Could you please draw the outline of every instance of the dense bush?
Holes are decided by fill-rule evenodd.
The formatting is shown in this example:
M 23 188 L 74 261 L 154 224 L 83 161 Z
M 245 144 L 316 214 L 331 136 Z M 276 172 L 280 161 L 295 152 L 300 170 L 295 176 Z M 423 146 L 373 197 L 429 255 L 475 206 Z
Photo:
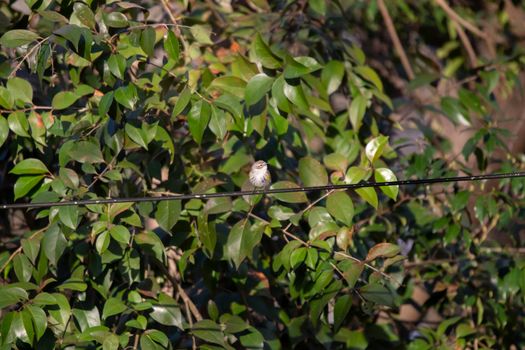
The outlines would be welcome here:
M 433 69 L 415 52 L 408 84 L 393 53 L 368 46 L 384 35 L 380 1 L 276 1 L 216 2 L 33 1 L 0 3 L 0 157 L 2 161 L 3 201 L 55 202 L 78 199 L 157 196 L 181 193 L 213 193 L 247 189 L 247 175 L 253 160 L 264 159 L 270 164 L 274 188 L 391 180 L 448 176 L 460 173 L 507 172 L 522 168 L 522 156 L 508 149 L 509 131 L 499 126 L 496 116 L 505 98 L 518 88 L 523 55 L 521 45 L 511 48 L 500 38 L 494 58 L 472 57 L 460 25 L 446 10 L 427 1 L 399 1 L 388 8 L 396 24 L 421 26 L 421 40 L 431 40 L 445 66 Z M 516 179 L 490 183 L 447 184 L 438 186 L 363 188 L 355 191 L 299 192 L 266 196 L 55 207 L 35 210 L 3 212 L 0 344 L 5 348 L 206 348 L 383 348 L 504 348 L 525 346 L 524 325 L 525 267 L 520 251 L 525 181 Z M 454 154 L 454 140 L 427 119 L 428 115 L 474 130 L 470 139 Z M 395 114 L 411 103 L 411 112 L 421 117 L 411 124 Z M 476 23 L 474 4 L 458 11 Z M 398 131 L 418 127 L 418 140 Z M 508 28 L 514 23 L 512 16 L 500 21 Z M 417 308 L 417 317 L 407 317 L 409 308 Z M 424 102 L 420 96 L 431 93 L 432 100 Z M 508 14 L 508 7 L 496 13 Z

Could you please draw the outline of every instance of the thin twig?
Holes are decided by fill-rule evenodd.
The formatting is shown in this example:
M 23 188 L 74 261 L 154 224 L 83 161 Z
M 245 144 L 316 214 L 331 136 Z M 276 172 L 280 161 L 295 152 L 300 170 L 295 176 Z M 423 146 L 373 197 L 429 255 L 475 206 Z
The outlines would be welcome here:
M 475 26 L 466 20 L 462 18 L 459 14 L 452 9 L 445 0 L 435 0 L 436 4 L 440 6 L 448 15 L 451 19 L 457 22 L 466 29 L 483 39 L 487 39 L 487 35 Z
M 481 246 L 480 251 L 484 253 L 498 253 L 521 254 L 525 254 L 525 247 L 482 247 Z
M 473 48 L 467 35 L 460 24 L 456 21 L 452 19 L 452 23 L 453 23 L 455 27 L 459 37 L 467 53 L 469 60 L 471 69 L 472 68 L 476 68 L 478 64 L 477 56 Z
M 17 255 L 22 251 L 22 246 L 20 246 L 13 252 L 2 266 L 0 269 L 0 274 L 14 258 Z M 26 239 L 30 240 L 37 236 L 39 234 L 43 232 L 48 229 L 49 226 L 46 226 L 46 227 L 36 231 L 30 236 Z
M 0 109 L 0 113 L 5 113 L 20 112 L 24 112 L 34 110 L 53 110 L 54 108 L 50 106 L 33 106 L 25 108 L 13 110 L 5 109 Z
M 140 338 L 138 333 L 136 333 L 134 338 L 134 342 L 133 349 L 136 350 L 138 349 L 139 342 L 139 338 Z
M 117 158 L 120 152 L 121 151 L 117 152 L 101 173 L 97 175 L 93 181 L 88 185 L 87 190 L 89 191 L 96 182 L 100 180 L 100 179 L 106 172 L 112 168 L 113 163 Z
M 159 264 L 159 266 L 172 284 L 174 286 L 175 286 L 179 295 L 182 299 L 184 304 L 188 307 L 194 317 L 197 321 L 201 321 L 203 318 L 197 307 L 189 297 L 180 283 L 180 276 L 176 268 L 173 272 L 173 276 L 163 264 Z M 169 254 L 167 254 L 169 260 Z M 190 322 L 192 320 L 187 320 Z
M 350 259 L 364 265 L 364 266 L 373 271 L 378 273 L 382 276 L 396 283 L 397 283 L 399 287 L 402 283 L 398 281 L 391 276 L 382 271 L 375 267 L 363 261 L 348 254 L 341 252 L 334 252 L 335 255 L 338 255 L 348 259 Z
M 11 78 L 15 76 L 17 71 L 21 68 L 22 64 L 28 59 L 30 55 L 44 43 L 51 37 L 47 37 L 45 38 L 44 38 L 32 47 L 26 54 L 22 59 L 15 67 L 13 71 L 9 74 L 8 78 Z
M 384 2 L 384 0 L 378 0 L 377 4 L 381 13 L 386 26 L 387 30 L 392 41 L 396 52 L 400 59 L 404 69 L 407 75 L 410 80 L 414 79 L 415 75 L 410 64 L 407 56 L 399 38 L 395 29 L 392 19 Z
M 304 213 L 311 209 L 313 206 L 322 200 L 327 197 L 335 191 L 333 188 L 332 190 L 330 190 L 322 196 L 317 199 L 311 203 L 305 208 L 301 211 L 299 212 L 300 216 L 304 215 Z M 287 226 L 283 229 L 283 232 L 287 231 L 291 226 L 293 222 L 289 222 Z
M 177 19 L 173 13 L 173 12 L 167 0 L 161 0 L 161 3 L 170 18 L 170 19 L 174 25 L 175 31 L 175 32 L 181 41 L 184 51 L 184 55 L 185 59 L 189 58 L 189 56 L 187 53 L 189 46 L 188 42 L 186 41 L 179 28 L 180 27 L 187 27 L 185 26 L 180 26 Z

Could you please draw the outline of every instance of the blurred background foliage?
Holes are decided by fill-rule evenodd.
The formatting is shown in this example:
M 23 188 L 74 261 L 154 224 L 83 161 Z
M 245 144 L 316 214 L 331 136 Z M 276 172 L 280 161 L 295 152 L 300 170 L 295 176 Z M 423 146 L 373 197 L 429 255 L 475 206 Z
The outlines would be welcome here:
M 254 160 L 268 161 L 275 188 L 433 177 L 523 170 L 525 103 L 522 88 L 524 73 L 525 6 L 520 1 L 416 0 L 311 0 L 101 1 L 5 0 L 0 3 L 0 178 L 3 204 L 15 201 L 50 202 L 77 199 L 223 192 L 249 188 L 246 176 Z M 0 212 L 0 309 L 0 344 L 2 348 L 203 349 L 265 348 L 360 349 L 370 348 L 453 349 L 524 348 L 525 281 L 523 179 L 492 182 L 283 194 L 262 197 L 58 207 L 36 210 L 8 210 Z

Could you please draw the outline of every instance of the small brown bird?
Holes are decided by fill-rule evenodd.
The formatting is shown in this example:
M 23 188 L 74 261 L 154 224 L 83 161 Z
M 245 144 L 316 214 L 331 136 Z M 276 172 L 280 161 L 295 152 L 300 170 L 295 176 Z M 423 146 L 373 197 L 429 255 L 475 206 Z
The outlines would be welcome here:
M 249 180 L 252 185 L 256 188 L 265 188 L 269 186 L 271 182 L 271 176 L 266 162 L 259 160 L 254 163 L 251 168 L 249 175 Z

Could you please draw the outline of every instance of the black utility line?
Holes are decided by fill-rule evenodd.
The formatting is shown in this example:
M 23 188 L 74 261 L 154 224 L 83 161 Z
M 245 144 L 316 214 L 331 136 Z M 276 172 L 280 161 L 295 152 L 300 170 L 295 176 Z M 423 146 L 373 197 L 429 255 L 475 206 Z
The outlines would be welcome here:
M 139 202 L 153 202 L 167 200 L 209 199 L 211 198 L 228 197 L 249 196 L 263 194 L 273 194 L 282 193 L 305 192 L 324 190 L 354 189 L 370 187 L 399 186 L 456 182 L 474 181 L 495 179 L 516 178 L 525 177 L 525 172 L 514 172 L 508 173 L 449 177 L 441 178 L 421 179 L 403 180 L 383 182 L 362 182 L 355 184 L 345 184 L 290 188 L 247 191 L 240 191 L 203 194 L 188 194 L 153 197 L 143 197 L 96 199 L 64 201 L 60 202 L 18 203 L 0 205 L 0 209 L 39 208 L 78 205 L 88 205 Z

